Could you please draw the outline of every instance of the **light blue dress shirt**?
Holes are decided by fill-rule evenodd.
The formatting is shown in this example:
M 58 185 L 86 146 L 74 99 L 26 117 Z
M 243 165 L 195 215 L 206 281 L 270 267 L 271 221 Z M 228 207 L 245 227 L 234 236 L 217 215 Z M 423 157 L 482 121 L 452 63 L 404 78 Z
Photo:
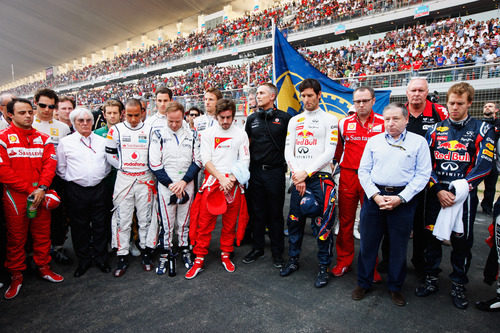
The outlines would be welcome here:
M 369 199 L 380 191 L 375 185 L 405 187 L 403 191 L 399 193 L 408 203 L 415 195 L 424 189 L 429 180 L 431 172 L 431 161 L 430 152 L 426 141 L 423 137 L 405 130 L 397 140 L 396 140 L 386 133 L 382 133 L 369 139 L 363 153 L 358 172 L 359 181 Z

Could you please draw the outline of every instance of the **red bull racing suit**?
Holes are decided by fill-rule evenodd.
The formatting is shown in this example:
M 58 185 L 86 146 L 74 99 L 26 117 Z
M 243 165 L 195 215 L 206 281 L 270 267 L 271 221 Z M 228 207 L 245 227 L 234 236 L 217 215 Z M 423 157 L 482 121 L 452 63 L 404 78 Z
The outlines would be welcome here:
M 289 122 L 285 148 L 285 158 L 292 173 L 298 171 L 305 170 L 309 176 L 306 180 L 306 189 L 312 192 L 318 203 L 324 207 L 327 206 L 324 189 L 331 186 L 324 186 L 325 182 L 333 186 L 330 164 L 333 160 L 338 139 L 338 121 L 335 116 L 318 108 L 314 111 L 306 111 L 291 118 Z M 290 209 L 287 221 L 289 233 L 289 256 L 298 258 L 300 254 L 306 218 L 301 212 L 300 203 L 302 198 L 297 190 L 293 187 L 290 200 Z M 313 226 L 314 232 L 318 237 L 321 229 L 323 234 L 317 239 L 318 247 L 318 260 L 321 265 L 330 265 L 332 255 L 332 245 L 331 226 L 333 218 L 328 221 L 323 221 L 320 217 L 315 219 Z M 325 223 L 328 225 L 324 234 Z
M 469 117 L 464 120 L 457 122 L 447 119 L 432 126 L 427 133 L 426 138 L 429 144 L 433 168 L 431 175 L 430 186 L 427 197 L 426 218 L 426 230 L 428 241 L 425 253 L 425 274 L 437 277 L 442 255 L 441 242 L 431 234 L 438 215 L 441 208 L 437 193 L 442 190 L 449 191 L 448 187 L 451 182 L 458 179 L 465 179 L 469 184 L 469 196 L 463 204 L 463 214 L 464 234 L 452 233 L 450 241 L 452 245 L 451 262 L 454 271 L 449 276 L 454 283 L 464 284 L 468 282 L 467 273 L 471 259 L 471 250 L 473 243 L 473 227 L 478 203 L 476 193 L 478 185 L 491 169 L 494 156 L 494 128 L 486 123 Z

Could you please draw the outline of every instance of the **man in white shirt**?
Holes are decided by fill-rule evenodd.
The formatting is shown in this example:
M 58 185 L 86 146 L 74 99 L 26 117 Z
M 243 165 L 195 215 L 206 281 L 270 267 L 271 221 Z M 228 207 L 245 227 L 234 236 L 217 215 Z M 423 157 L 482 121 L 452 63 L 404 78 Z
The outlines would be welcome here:
M 156 236 L 153 230 L 149 230 L 150 226 L 154 226 L 156 219 L 152 222 L 155 193 L 155 179 L 148 166 L 148 152 L 150 128 L 142 122 L 142 107 L 139 100 L 132 98 L 127 101 L 125 108 L 125 121 L 114 126 L 108 132 L 106 148 L 108 162 L 118 170 L 113 195 L 114 210 L 112 221 L 112 247 L 117 248 L 118 264 L 114 272 L 114 277 L 120 277 L 125 274 L 128 267 L 128 258 L 130 242 L 130 233 L 134 209 L 137 208 L 137 217 L 139 229 L 139 247 L 142 254 L 142 266 L 145 271 L 152 271 L 151 257 L 153 249 L 156 245 Z
M 58 95 L 53 90 L 44 88 L 37 91 L 34 96 L 34 100 L 36 107 L 36 112 L 32 126 L 37 130 L 50 136 L 56 150 L 60 139 L 70 134 L 69 126 L 53 118 L 54 112 L 57 108 L 59 101 Z M 51 211 L 51 239 L 52 243 L 51 256 L 58 263 L 64 265 L 71 265 L 73 262 L 72 258 L 68 255 L 63 247 L 68 233 L 68 226 L 64 207 L 65 203 L 64 192 L 64 182 L 57 174 L 53 180 L 51 186 L 60 196 L 62 204 L 57 208 Z
M 198 133 L 204 130 L 213 126 L 217 123 L 216 115 L 216 104 L 218 100 L 222 99 L 222 93 L 218 89 L 214 88 L 210 88 L 206 90 L 204 97 L 205 114 L 199 117 L 194 120 L 194 126 Z
M 194 264 L 184 277 L 188 279 L 194 279 L 203 269 L 205 256 L 207 255 L 212 233 L 218 215 L 222 215 L 222 228 L 220 240 L 221 258 L 222 264 L 228 272 L 235 272 L 235 267 L 229 256 L 233 253 L 236 230 L 236 223 L 239 215 L 239 228 L 243 226 L 242 220 L 249 218 L 246 209 L 240 209 L 247 205 L 240 184 L 247 183 L 249 176 L 248 170 L 250 161 L 248 136 L 245 131 L 238 127 L 232 125 L 236 109 L 234 102 L 226 99 L 217 100 L 216 109 L 216 115 L 218 123 L 204 131 L 201 137 L 201 159 L 206 171 L 207 175 L 201 189 L 202 193 L 198 193 L 191 212 L 192 221 L 190 234 L 191 240 L 195 244 L 193 252 L 196 256 Z M 193 213 L 193 207 L 197 207 L 199 211 L 197 215 Z
M 71 233 L 74 250 L 79 262 L 78 267 L 74 273 L 74 277 L 80 277 L 86 272 L 93 262 L 103 273 L 109 273 L 111 270 L 107 261 L 107 230 L 109 226 L 106 222 L 105 186 L 103 180 L 110 171 L 111 167 L 107 162 L 105 148 L 106 140 L 92 132 L 93 116 L 87 108 L 77 108 L 69 115 L 76 132 L 62 139 L 57 147 L 57 174 L 66 181 L 66 187 L 65 196 L 68 209 L 72 231 Z
M 169 88 L 165 87 L 160 87 L 156 92 L 156 105 L 157 113 L 153 114 L 153 115 L 146 119 L 145 123 L 148 127 L 153 128 L 166 127 L 166 111 L 167 105 L 172 99 L 173 93 Z M 142 109 L 142 104 L 141 107 Z

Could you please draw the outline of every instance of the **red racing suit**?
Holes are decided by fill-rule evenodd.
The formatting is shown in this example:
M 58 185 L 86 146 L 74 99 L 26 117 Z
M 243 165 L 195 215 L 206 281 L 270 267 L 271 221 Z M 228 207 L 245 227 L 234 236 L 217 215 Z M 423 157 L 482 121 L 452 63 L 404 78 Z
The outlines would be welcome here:
M 232 125 L 228 130 L 224 130 L 217 122 L 213 126 L 205 130 L 201 137 L 201 159 L 204 166 L 210 161 L 219 172 L 227 175 L 228 177 L 236 163 L 240 163 L 248 169 L 250 160 L 248 136 L 244 130 Z M 211 175 L 207 172 L 204 183 L 201 188 L 203 194 L 197 193 L 202 196 L 200 203 L 196 229 L 196 241 L 193 251 L 197 257 L 204 257 L 208 252 L 208 248 L 210 244 L 211 234 L 215 227 L 217 216 L 210 213 L 207 203 L 208 193 L 208 187 L 213 186 L 218 187 L 215 177 Z M 225 196 L 227 206 L 227 210 L 222 214 L 222 227 L 220 239 L 220 248 L 222 252 L 233 252 L 236 233 L 236 228 L 238 217 L 244 196 L 241 195 L 241 190 L 237 182 L 231 194 Z
M 364 149 L 367 142 L 370 137 L 384 132 L 384 118 L 372 111 L 364 125 L 360 122 L 356 114 L 344 118 L 339 121 L 338 142 L 335 155 L 335 159 L 340 163 L 340 175 L 338 196 L 339 212 L 339 229 L 336 246 L 337 256 L 337 265 L 343 267 L 347 267 L 351 265 L 354 257 L 354 244 L 353 231 L 358 203 L 363 201 L 364 192 L 359 182 L 357 172 Z
M 25 245 L 29 228 L 33 241 L 33 258 L 36 265 L 40 267 L 46 265 L 51 261 L 50 253 L 50 230 L 51 216 L 49 211 L 40 205 L 36 217 L 31 220 L 27 218 L 27 197 L 40 185 L 50 186 L 55 173 L 57 163 L 54 146 L 50 140 L 49 136 L 34 129 L 27 130 L 19 128 L 13 124 L 6 129 L 0 132 L 0 183 L 4 184 L 3 202 L 6 220 L 7 234 L 7 252 L 5 266 L 10 272 L 26 270 L 25 257 Z

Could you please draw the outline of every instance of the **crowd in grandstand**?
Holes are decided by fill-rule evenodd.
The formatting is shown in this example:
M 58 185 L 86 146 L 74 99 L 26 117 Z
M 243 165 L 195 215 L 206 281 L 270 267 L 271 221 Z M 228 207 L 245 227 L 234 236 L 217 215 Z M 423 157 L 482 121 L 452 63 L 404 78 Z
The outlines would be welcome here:
M 382 2 L 369 0 L 335 0 L 319 1 L 304 0 L 277 5 L 259 12 L 245 13 L 245 15 L 236 19 L 222 23 L 214 28 L 192 33 L 186 37 L 179 36 L 174 40 L 168 40 L 147 48 L 118 55 L 111 59 L 92 65 L 88 65 L 80 69 L 71 70 L 46 80 L 41 80 L 18 87 L 11 92 L 21 95 L 31 94 L 37 89 L 43 87 L 55 88 L 77 82 L 87 81 L 106 75 L 174 60 L 181 57 L 195 55 L 201 52 L 214 51 L 247 43 L 251 43 L 262 39 L 271 37 L 271 28 L 273 18 L 281 29 L 287 29 L 291 32 L 305 29 L 324 24 L 331 24 L 335 22 L 371 14 L 414 3 L 419 1 L 386 1 Z

